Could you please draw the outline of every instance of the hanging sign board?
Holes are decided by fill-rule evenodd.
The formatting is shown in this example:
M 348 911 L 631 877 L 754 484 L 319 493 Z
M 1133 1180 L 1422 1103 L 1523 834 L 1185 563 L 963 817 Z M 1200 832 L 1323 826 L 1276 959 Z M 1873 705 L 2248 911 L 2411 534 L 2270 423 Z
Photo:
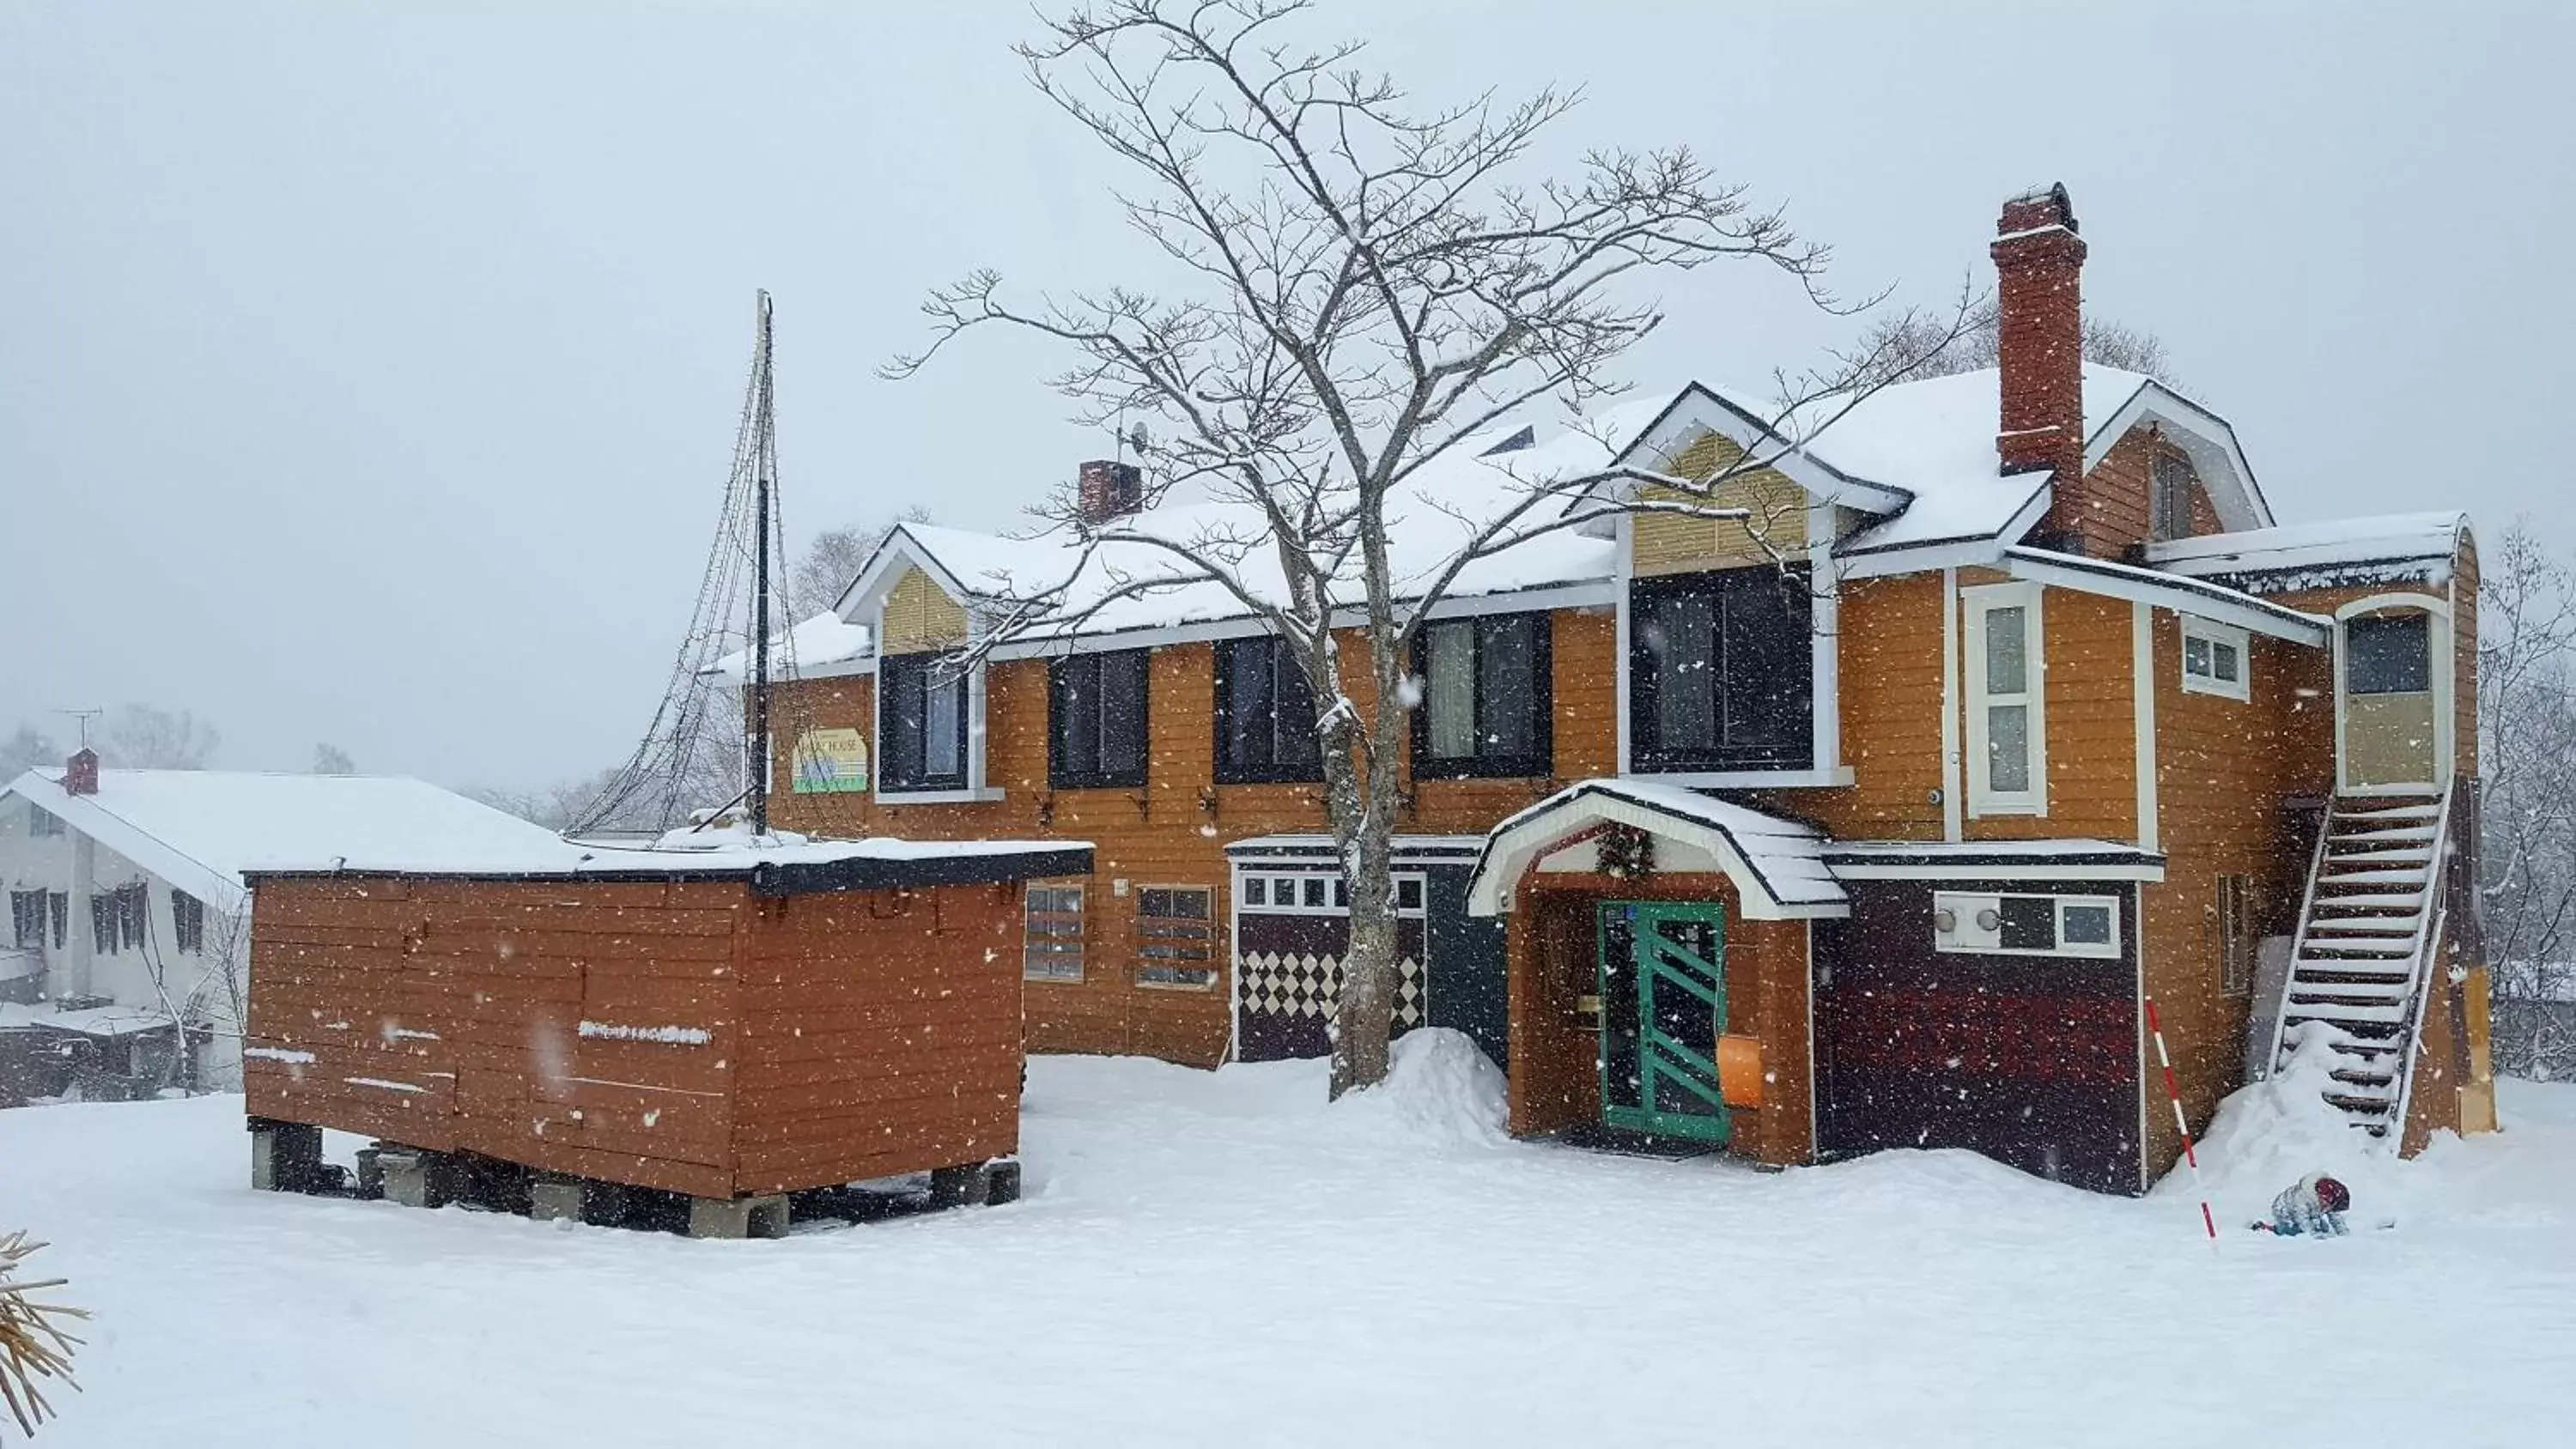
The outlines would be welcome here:
M 794 793 L 864 793 L 868 788 L 867 749 L 862 732 L 853 728 L 810 729 L 799 736 L 794 750 L 793 787 Z

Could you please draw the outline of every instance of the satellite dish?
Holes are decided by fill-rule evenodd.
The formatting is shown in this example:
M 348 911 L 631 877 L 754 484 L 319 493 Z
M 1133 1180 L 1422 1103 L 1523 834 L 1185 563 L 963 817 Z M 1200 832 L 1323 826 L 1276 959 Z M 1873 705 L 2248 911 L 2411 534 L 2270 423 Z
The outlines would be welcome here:
M 1127 440 L 1128 445 L 1140 458 L 1149 452 L 1149 436 L 1145 425 L 1140 421 L 1132 424 Z

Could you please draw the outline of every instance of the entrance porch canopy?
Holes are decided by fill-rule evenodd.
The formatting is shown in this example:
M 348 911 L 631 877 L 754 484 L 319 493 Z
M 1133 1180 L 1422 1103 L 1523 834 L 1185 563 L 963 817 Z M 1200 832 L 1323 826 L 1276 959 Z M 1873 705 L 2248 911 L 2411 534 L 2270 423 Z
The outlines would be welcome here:
M 1828 839 L 1814 828 L 1670 784 L 1597 777 L 1577 783 L 1503 820 L 1489 834 L 1469 880 L 1467 902 L 1470 914 L 1490 916 L 1512 909 L 1512 893 L 1530 867 L 1617 824 L 1641 830 L 1658 841 L 1658 869 L 1665 872 L 1714 871 L 1726 875 L 1739 889 L 1741 914 L 1748 919 L 1840 918 L 1849 915 L 1847 896 L 1823 858 Z

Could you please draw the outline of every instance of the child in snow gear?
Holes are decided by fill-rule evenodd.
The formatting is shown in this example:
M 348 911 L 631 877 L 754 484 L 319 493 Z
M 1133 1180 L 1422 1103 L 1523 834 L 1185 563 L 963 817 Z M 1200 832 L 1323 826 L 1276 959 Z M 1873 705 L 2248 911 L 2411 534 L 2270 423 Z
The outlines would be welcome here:
M 2343 1236 L 2349 1232 L 2342 1215 L 2350 1208 L 2350 1192 L 2339 1180 L 2314 1172 L 2276 1196 L 2271 1207 L 2272 1221 L 2254 1223 L 2254 1229 L 2286 1236 Z

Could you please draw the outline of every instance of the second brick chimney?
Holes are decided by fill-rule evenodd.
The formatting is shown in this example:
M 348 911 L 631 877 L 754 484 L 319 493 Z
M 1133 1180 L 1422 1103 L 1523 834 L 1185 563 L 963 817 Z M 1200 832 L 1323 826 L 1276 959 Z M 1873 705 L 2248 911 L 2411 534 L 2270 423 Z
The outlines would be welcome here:
M 61 784 L 65 794 L 74 796 L 95 795 L 99 792 L 100 758 L 94 750 L 84 747 L 68 757 Z
M 1076 506 L 1080 522 L 1087 527 L 1097 527 L 1117 518 L 1136 513 L 1143 506 L 1142 471 L 1135 464 L 1105 460 L 1083 462 L 1079 467 Z
M 2004 473 L 2054 470 L 2055 502 L 2041 529 L 2055 546 L 2082 553 L 2085 516 L 2081 269 L 2087 253 L 2064 185 L 2058 184 L 2011 199 L 2004 204 L 1990 252 L 1998 271 L 1999 455 Z

